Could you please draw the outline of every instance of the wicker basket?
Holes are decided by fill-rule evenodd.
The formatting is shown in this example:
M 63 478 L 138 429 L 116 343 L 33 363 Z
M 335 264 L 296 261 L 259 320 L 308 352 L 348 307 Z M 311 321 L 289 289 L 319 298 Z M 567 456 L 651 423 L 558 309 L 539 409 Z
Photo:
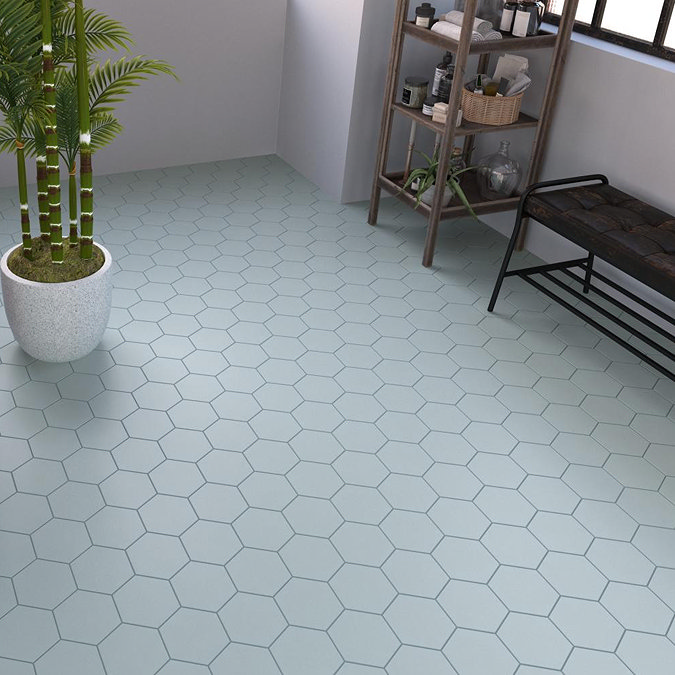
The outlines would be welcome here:
M 498 97 L 475 94 L 464 87 L 462 91 L 462 109 L 463 119 L 471 122 L 495 126 L 507 125 L 516 122 L 520 113 L 521 104 L 524 92 L 512 97 Z

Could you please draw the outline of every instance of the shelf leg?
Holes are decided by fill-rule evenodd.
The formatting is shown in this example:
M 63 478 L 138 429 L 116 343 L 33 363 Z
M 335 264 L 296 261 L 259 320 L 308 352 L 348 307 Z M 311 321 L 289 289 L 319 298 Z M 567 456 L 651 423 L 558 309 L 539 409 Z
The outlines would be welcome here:
M 477 0 L 466 0 L 461 36 L 457 51 L 455 66 L 455 73 L 451 92 L 447 119 L 445 129 L 442 135 L 437 172 L 436 189 L 427 228 L 426 238 L 422 262 L 424 267 L 432 267 L 442 210 L 442 201 L 447 178 L 452 148 L 456 133 L 456 121 L 461 102 L 461 94 L 465 76 L 466 66 L 470 48 L 473 23 L 476 12 Z
M 407 153 L 404 174 L 404 181 L 407 181 L 410 173 L 412 161 L 413 154 L 415 146 L 416 138 L 417 127 L 417 123 L 414 119 L 411 124 L 411 130 L 409 140 Z
M 368 220 L 368 224 L 372 226 L 376 225 L 378 217 L 380 201 L 381 197 L 381 189 L 378 185 L 374 185 L 372 191 L 369 209 Z
M 579 0 L 566 0 L 559 26 L 556 41 L 551 60 L 547 82 L 542 105 L 539 116 L 539 124 L 535 135 L 529 168 L 526 179 L 525 187 L 537 183 L 543 162 L 546 145 L 552 122 L 563 73 Z M 529 222 L 525 221 L 516 246 L 519 251 L 523 248 Z

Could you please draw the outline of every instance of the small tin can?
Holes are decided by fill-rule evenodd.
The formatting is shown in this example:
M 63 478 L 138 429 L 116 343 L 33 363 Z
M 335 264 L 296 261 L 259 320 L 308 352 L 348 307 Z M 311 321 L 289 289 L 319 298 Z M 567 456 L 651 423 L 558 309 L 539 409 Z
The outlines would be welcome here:
M 437 102 L 437 98 L 432 96 L 425 99 L 422 109 L 422 114 L 429 116 L 433 116 L 433 112 L 434 106 Z
M 407 77 L 404 84 L 402 96 L 402 104 L 412 108 L 422 109 L 428 93 L 429 80 L 421 77 Z

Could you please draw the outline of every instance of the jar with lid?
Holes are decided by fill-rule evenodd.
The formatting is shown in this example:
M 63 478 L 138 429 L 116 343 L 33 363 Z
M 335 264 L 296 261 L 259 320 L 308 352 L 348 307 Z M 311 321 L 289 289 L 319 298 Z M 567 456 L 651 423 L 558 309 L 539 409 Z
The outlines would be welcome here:
M 415 25 L 425 28 L 431 28 L 435 14 L 435 8 L 428 2 L 423 2 L 415 11 L 416 16 Z
M 421 77 L 407 77 L 404 84 L 402 98 L 402 104 L 411 108 L 421 109 L 427 96 L 429 80 Z

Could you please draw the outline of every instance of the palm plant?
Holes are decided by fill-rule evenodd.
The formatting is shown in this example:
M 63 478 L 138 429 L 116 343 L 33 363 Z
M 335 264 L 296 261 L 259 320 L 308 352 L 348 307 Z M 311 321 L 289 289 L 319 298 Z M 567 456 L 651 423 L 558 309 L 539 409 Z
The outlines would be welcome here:
M 65 117 L 77 117 L 77 110 L 72 103 L 75 97 L 62 96 L 60 84 L 63 64 L 72 63 L 76 58 L 76 8 L 70 5 L 68 0 L 51 0 L 51 12 L 53 28 L 52 53 L 53 62 L 56 68 L 55 77 L 57 127 L 59 138 L 59 151 L 63 158 L 62 130 L 64 119 L 63 109 L 71 108 Z M 82 12 L 84 28 L 84 44 L 88 55 L 100 50 L 121 48 L 126 49 L 131 45 L 131 36 L 124 26 L 102 13 L 89 9 Z M 45 240 L 50 238 L 48 181 L 47 176 L 46 142 L 44 130 L 38 121 L 33 127 L 36 158 L 37 185 L 41 235 Z M 72 161 L 65 162 L 69 173 L 69 239 L 71 247 L 78 243 L 77 226 L 77 189 L 74 172 L 74 156 Z M 39 12 L 41 0 L 31 0 Z
M 71 159 L 79 146 L 80 160 L 80 250 L 82 259 L 91 257 L 91 248 L 93 232 L 93 197 L 91 157 L 92 153 L 108 144 L 122 131 L 122 127 L 113 114 L 116 103 L 123 101 L 132 89 L 151 76 L 163 73 L 175 76 L 172 67 L 164 61 L 149 59 L 142 56 L 122 57 L 115 62 L 107 61 L 103 64 L 96 64 L 90 74 L 85 53 L 78 53 L 77 70 L 77 107 L 80 125 L 78 137 L 71 133 L 70 140 L 78 139 L 78 143 L 71 143 L 69 148 Z M 82 0 L 75 0 L 77 5 Z
M 59 72 L 56 83 L 57 103 L 57 124 L 59 131 L 60 154 L 69 170 L 70 246 L 78 244 L 77 227 L 77 199 L 76 166 L 78 154 L 88 157 L 88 163 L 91 168 L 91 155 L 112 142 L 124 128 L 112 113 L 117 102 L 122 101 L 133 88 L 152 75 L 162 73 L 174 73 L 165 62 L 138 57 L 123 57 L 113 62 L 107 61 L 103 64 L 95 64 L 88 74 L 88 108 L 89 120 L 83 123 L 89 130 L 89 147 L 85 149 L 81 142 L 81 134 L 87 132 L 80 129 L 79 111 L 86 108 L 79 101 L 77 75 L 72 69 L 65 69 Z M 90 236 L 86 230 L 93 222 L 88 215 L 91 211 L 89 201 L 92 187 L 85 184 L 91 180 L 86 175 L 89 171 L 85 170 L 85 180 L 82 180 L 82 167 L 87 168 L 81 160 L 81 200 L 85 202 L 82 208 L 81 237 Z M 86 254 L 88 242 L 79 241 Z
M 25 154 L 35 154 L 41 237 L 50 241 L 52 262 L 59 263 L 63 260 L 59 166 L 59 156 L 65 161 L 69 175 L 70 246 L 80 245 L 80 257 L 87 259 L 92 257 L 93 216 L 92 153 L 108 144 L 123 130 L 113 113 L 115 107 L 133 88 L 152 75 L 163 73 L 175 75 L 168 63 L 139 56 L 97 63 L 96 54 L 102 50 L 129 49 L 132 43 L 131 35 L 120 23 L 100 12 L 83 8 L 82 0 L 2 0 L 0 7 L 0 111 L 5 119 L 0 129 L 0 151 L 9 151 L 17 154 L 24 255 L 30 257 L 32 244 L 29 219 L 25 164 Z M 78 239 L 76 161 L 80 153 L 80 230 Z

